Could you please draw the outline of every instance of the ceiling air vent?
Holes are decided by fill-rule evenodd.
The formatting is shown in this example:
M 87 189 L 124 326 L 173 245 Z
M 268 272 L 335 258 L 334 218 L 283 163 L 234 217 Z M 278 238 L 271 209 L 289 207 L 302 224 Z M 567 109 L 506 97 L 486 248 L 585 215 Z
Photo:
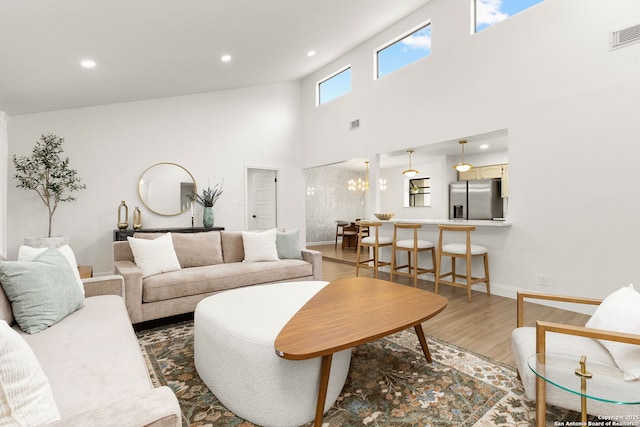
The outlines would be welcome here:
M 612 32 L 611 43 L 611 50 L 630 45 L 635 43 L 640 42 L 640 24 L 620 30 Z

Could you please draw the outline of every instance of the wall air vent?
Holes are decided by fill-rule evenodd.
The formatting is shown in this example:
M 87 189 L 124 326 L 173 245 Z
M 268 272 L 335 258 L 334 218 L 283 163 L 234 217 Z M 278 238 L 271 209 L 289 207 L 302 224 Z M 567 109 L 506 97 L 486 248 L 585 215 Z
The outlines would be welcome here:
M 640 42 L 640 24 L 623 29 L 613 32 L 611 36 L 611 50 L 617 49 L 623 47 L 639 42 Z
M 358 119 L 351 121 L 349 124 L 349 129 L 352 130 L 359 128 L 360 124 L 359 119 Z

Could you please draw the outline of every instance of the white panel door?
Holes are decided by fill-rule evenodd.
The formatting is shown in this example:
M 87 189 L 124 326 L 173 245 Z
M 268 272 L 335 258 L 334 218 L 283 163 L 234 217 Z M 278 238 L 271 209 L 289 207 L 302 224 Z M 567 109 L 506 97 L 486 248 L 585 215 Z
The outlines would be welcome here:
M 255 169 L 248 169 L 247 176 L 249 185 L 248 189 L 249 208 L 248 229 L 264 230 L 276 228 L 277 224 L 277 171 L 273 170 Z

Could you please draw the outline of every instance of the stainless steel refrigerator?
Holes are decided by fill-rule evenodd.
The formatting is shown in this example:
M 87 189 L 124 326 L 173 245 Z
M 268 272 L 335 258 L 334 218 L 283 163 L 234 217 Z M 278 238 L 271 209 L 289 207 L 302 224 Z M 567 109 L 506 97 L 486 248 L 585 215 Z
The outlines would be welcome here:
M 450 183 L 450 189 L 449 198 L 450 202 L 449 219 L 455 219 L 480 220 L 489 220 L 503 217 L 503 201 L 501 197 L 501 179 L 486 179 L 484 180 L 479 180 L 459 181 Z

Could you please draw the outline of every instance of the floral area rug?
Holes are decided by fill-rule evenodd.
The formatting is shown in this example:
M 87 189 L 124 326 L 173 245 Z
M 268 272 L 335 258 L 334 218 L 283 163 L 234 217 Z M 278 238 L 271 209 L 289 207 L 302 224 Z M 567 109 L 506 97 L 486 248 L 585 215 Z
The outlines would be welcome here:
M 414 330 L 407 330 L 353 349 L 349 374 L 341 394 L 332 408 L 325 415 L 322 427 L 381 426 L 422 426 L 427 427 L 450 426 L 534 426 L 535 403 L 527 400 L 514 368 L 439 340 L 426 336 L 434 363 L 427 363 Z M 183 415 L 183 427 L 251 427 L 255 425 L 234 415 L 221 404 L 198 377 L 193 360 L 193 320 L 142 331 L 137 334 L 152 380 L 156 386 L 167 385 L 172 388 L 179 400 Z M 547 420 L 578 420 L 580 415 L 547 405 Z

